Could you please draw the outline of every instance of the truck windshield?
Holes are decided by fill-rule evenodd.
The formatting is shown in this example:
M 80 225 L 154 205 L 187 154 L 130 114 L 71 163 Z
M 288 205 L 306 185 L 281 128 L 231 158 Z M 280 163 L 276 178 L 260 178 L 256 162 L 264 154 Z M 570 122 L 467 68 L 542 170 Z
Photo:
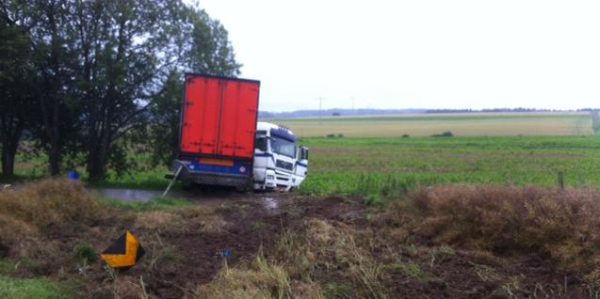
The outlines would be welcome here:
M 273 152 L 293 158 L 296 156 L 296 148 L 294 142 L 289 141 L 281 138 L 274 137 L 271 141 L 271 145 Z

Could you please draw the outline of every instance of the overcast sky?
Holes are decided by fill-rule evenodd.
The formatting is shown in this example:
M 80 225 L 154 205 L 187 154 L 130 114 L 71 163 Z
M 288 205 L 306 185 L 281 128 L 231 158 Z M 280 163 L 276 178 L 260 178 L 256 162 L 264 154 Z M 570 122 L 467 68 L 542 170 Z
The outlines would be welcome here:
M 244 64 L 241 77 L 261 80 L 260 110 L 281 111 L 319 108 L 319 97 L 322 97 L 323 108 L 351 108 L 353 100 L 355 108 L 465 108 L 524 107 L 568 109 L 600 106 L 600 1 L 501 0 L 497 1 L 471 0 L 354 1 L 320 0 L 287 1 L 279 0 L 200 0 L 200 6 L 226 26 L 238 60 Z

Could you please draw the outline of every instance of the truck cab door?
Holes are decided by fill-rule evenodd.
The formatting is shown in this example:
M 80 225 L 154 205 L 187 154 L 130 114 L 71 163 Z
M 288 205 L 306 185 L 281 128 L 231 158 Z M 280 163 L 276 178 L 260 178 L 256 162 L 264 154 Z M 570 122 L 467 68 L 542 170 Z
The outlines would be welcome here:
M 309 151 L 307 147 L 301 146 L 299 149 L 298 154 L 298 158 L 296 162 L 295 168 L 296 184 L 299 186 L 306 176 L 307 176 L 308 172 L 308 161 Z

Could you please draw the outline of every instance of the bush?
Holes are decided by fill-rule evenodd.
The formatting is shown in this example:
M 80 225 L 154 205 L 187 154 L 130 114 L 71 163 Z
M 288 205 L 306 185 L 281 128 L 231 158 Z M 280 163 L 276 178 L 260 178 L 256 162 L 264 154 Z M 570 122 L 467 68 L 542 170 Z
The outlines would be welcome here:
M 86 264 L 90 264 L 96 262 L 98 259 L 98 255 L 95 249 L 92 245 L 85 243 L 80 243 L 75 246 L 73 250 L 73 254 L 75 258 L 76 258 L 81 262 Z
M 453 137 L 454 135 L 453 133 L 449 131 L 446 131 L 440 134 L 435 134 L 431 136 L 433 137 Z

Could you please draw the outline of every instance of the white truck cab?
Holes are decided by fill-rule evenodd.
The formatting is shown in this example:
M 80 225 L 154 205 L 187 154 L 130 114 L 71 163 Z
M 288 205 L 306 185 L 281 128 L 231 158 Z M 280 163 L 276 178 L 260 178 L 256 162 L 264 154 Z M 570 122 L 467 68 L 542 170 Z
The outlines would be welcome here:
M 258 122 L 257 125 L 253 171 L 254 187 L 255 190 L 281 190 L 288 191 L 299 187 L 306 177 L 308 170 L 308 148 L 298 145 L 298 140 L 291 130 L 282 126 L 266 122 Z

